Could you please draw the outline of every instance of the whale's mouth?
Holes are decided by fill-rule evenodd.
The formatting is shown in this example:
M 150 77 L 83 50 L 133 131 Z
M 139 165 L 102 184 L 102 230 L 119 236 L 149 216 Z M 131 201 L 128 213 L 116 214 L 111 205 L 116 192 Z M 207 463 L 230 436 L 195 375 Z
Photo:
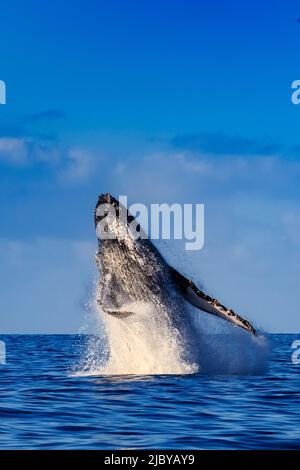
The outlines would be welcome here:
M 97 206 L 101 204 L 110 204 L 117 205 L 119 204 L 118 200 L 113 197 L 110 193 L 102 193 L 104 194 L 99 194 L 98 199 Z
M 121 203 L 109 193 L 99 194 L 94 214 L 94 219 L 96 230 L 99 223 L 103 221 L 103 219 L 107 219 L 109 224 L 113 231 L 115 231 L 117 227 L 121 225 L 128 228 L 129 224 L 133 222 L 135 218 L 122 203 Z M 115 227 L 112 226 L 110 215 L 113 218 Z M 137 232 L 141 231 L 137 222 Z
M 117 212 L 119 207 L 119 203 L 117 199 L 113 198 L 110 194 L 111 193 L 102 193 L 104 194 L 99 194 L 97 204 L 95 209 L 94 216 L 95 227 L 97 228 L 97 225 L 107 216 L 109 208 L 111 207 Z
M 130 316 L 134 315 L 134 312 L 128 310 L 122 309 L 114 309 L 106 308 L 98 299 L 97 303 L 103 312 L 109 315 L 120 319 L 124 319 L 129 317 Z

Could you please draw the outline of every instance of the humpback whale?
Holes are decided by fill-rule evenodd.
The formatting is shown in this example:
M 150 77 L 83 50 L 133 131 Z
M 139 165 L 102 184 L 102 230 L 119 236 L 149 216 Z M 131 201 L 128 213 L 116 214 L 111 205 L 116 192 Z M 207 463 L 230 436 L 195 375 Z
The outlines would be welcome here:
M 159 251 L 148 238 L 133 238 L 131 231 L 131 225 L 135 220 L 128 210 L 122 206 L 117 199 L 108 193 L 99 195 L 94 215 L 95 226 L 98 239 L 98 249 L 95 257 L 100 274 L 97 290 L 97 302 L 103 312 L 109 315 L 122 319 L 134 314 L 134 305 L 140 302 L 148 303 L 161 311 L 172 315 L 172 321 L 176 324 L 183 323 L 187 305 L 189 304 L 201 311 L 220 318 L 255 335 L 256 331 L 250 323 L 239 315 L 202 291 L 189 279 L 168 264 Z M 113 233 L 113 237 L 105 237 L 103 231 Z M 114 209 L 115 217 L 111 217 L 110 207 Z M 142 231 L 140 225 L 136 223 L 136 231 Z M 126 218 L 121 217 L 121 208 L 125 212 Z

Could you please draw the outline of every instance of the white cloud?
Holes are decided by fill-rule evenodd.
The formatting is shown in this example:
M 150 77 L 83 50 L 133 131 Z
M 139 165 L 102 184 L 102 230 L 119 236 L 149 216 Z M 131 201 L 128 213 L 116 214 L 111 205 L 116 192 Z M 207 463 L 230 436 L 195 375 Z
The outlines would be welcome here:
M 96 164 L 96 156 L 90 152 L 80 149 L 70 149 L 67 155 L 67 167 L 60 171 L 60 178 L 62 182 L 73 183 L 83 183 L 88 181 L 93 174 Z
M 213 171 L 214 167 L 212 163 L 209 158 L 202 156 L 202 158 L 200 159 L 193 155 L 184 151 L 183 153 L 177 153 L 169 157 L 173 161 L 169 164 L 177 165 L 187 172 L 196 173 L 201 175 L 205 175 L 209 174 Z
M 43 163 L 55 168 L 58 179 L 65 183 L 80 183 L 88 181 L 92 175 L 95 167 L 96 155 L 86 150 L 78 148 L 68 148 L 56 142 L 31 138 L 14 138 L 2 137 L 0 140 L 0 162 L 15 166 L 24 166 L 37 163 Z
M 2 137 L 0 140 L 0 160 L 4 161 L 8 164 L 19 166 L 22 165 L 22 166 L 37 162 L 46 162 L 52 164 L 60 162 L 64 157 L 66 150 L 61 146 L 51 141 L 42 140 L 38 140 L 31 138 L 14 138 Z
M 14 138 L 2 137 L 0 140 L 0 160 L 4 161 L 7 163 L 15 165 L 25 165 L 28 161 L 28 154 L 27 143 L 25 139 Z

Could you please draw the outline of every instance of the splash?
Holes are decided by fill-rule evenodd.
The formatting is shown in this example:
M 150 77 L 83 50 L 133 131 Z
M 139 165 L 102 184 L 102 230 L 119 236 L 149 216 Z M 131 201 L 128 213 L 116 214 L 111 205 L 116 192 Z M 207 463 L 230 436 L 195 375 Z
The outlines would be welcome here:
M 98 310 L 96 314 L 98 318 L 98 329 L 100 336 L 89 338 L 86 352 L 85 363 L 82 370 L 83 373 L 101 375 L 128 375 L 132 374 L 141 375 L 168 374 L 189 374 L 197 372 L 198 365 L 188 360 L 183 335 L 169 320 L 168 316 L 147 303 L 130 304 L 130 310 L 134 312 L 132 316 L 122 319 L 105 314 Z
M 146 303 L 130 304 L 130 310 L 134 312 L 132 316 L 122 319 L 105 314 L 98 309 L 93 309 L 96 319 L 94 323 L 95 335 L 89 336 L 86 346 L 83 360 L 80 366 L 80 375 L 107 375 L 111 376 L 185 374 L 201 373 L 210 374 L 260 374 L 266 371 L 269 348 L 265 336 L 256 337 L 235 327 L 228 326 L 225 322 L 209 318 L 205 315 L 190 309 L 183 331 L 175 327 L 168 316 L 167 312 L 163 312 Z
M 264 374 L 267 369 L 270 350 L 269 343 L 267 337 L 262 334 L 255 336 L 239 328 L 229 325 L 227 322 L 204 315 L 196 315 L 191 311 L 191 319 L 196 336 L 197 346 L 197 361 L 202 372 L 207 374 L 230 375 L 251 375 Z

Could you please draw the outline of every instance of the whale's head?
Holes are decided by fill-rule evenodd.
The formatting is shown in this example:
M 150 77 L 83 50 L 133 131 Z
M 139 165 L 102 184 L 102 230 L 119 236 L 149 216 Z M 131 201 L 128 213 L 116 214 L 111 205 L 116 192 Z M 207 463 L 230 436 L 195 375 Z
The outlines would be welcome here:
M 99 243 L 105 240 L 115 240 L 113 241 L 128 243 L 140 238 L 140 225 L 121 202 L 115 198 L 109 193 L 99 194 L 94 216 L 96 232 Z
M 147 237 L 142 235 L 144 233 L 137 219 L 127 210 L 126 201 L 120 196 L 119 201 L 110 194 L 99 194 L 94 214 L 94 218 L 98 243 L 98 250 L 95 257 L 101 277 L 97 297 L 97 301 L 103 311 L 119 318 L 124 318 L 132 314 L 132 305 L 141 302 L 149 304 L 158 304 L 161 299 L 160 295 L 164 281 L 165 268 L 168 272 L 167 265 L 158 251 Z

